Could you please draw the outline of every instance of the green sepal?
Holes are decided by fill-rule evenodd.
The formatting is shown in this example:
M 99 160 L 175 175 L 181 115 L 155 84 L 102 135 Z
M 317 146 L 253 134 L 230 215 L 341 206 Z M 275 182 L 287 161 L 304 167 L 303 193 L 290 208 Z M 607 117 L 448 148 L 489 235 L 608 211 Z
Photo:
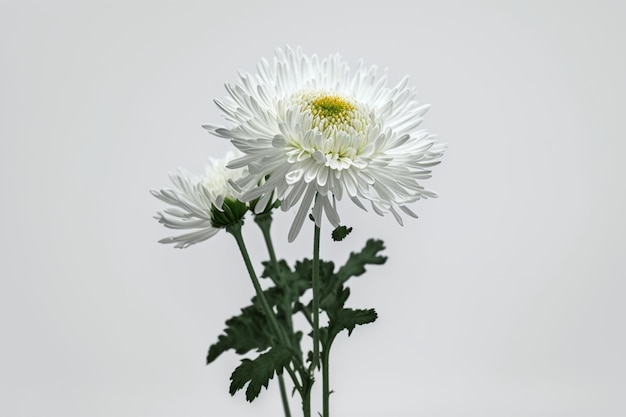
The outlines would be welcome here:
M 225 228 L 234 224 L 242 221 L 248 209 L 247 205 L 235 199 L 225 198 L 220 211 L 215 205 L 211 205 L 211 223 L 213 227 L 220 228 Z

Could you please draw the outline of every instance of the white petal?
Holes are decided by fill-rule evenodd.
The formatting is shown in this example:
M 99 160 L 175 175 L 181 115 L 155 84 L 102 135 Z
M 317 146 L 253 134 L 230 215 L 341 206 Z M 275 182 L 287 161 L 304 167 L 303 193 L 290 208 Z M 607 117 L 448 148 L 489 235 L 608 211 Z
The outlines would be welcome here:
M 412 217 L 417 217 L 405 205 L 423 198 L 434 197 L 436 193 L 425 189 L 422 182 L 431 176 L 431 168 L 438 164 L 446 148 L 429 130 L 418 128 L 430 105 L 420 103 L 415 89 L 406 76 L 396 83 L 388 82 L 388 71 L 379 71 L 377 67 L 360 64 L 352 70 L 339 54 L 321 58 L 304 54 L 301 49 L 278 48 L 271 60 L 262 59 L 258 64 L 256 74 L 240 73 L 236 84 L 226 85 L 227 97 L 215 102 L 229 123 L 227 127 L 204 125 L 207 130 L 217 136 L 228 138 L 244 155 L 229 164 L 231 168 L 248 168 L 247 175 L 236 181 L 243 202 L 258 198 L 269 205 L 272 193 L 280 200 L 282 210 L 289 210 L 296 205 L 300 205 L 289 233 L 290 240 L 296 237 L 312 203 L 312 192 L 319 195 L 314 211 L 318 213 L 323 210 L 331 223 L 338 222 L 339 215 L 335 207 L 330 205 L 330 197 L 340 200 L 345 192 L 356 205 L 364 209 L 363 200 L 369 200 L 374 212 L 381 215 L 390 213 L 402 222 L 398 208 Z M 158 198 L 191 213 L 199 203 L 174 194 L 160 192 Z M 332 101 L 343 113 L 329 116 L 313 104 L 320 98 Z M 189 186 L 180 183 L 181 190 Z
M 307 216 L 309 210 L 314 196 L 315 196 L 315 189 L 313 186 L 309 186 L 306 191 L 304 195 L 303 200 L 299 208 L 288 234 L 288 241 L 293 242 L 299 233 L 302 227 L 304 221 Z
M 407 214 L 412 217 L 417 218 L 418 218 L 418 215 L 407 207 L 405 206 L 400 206 L 400 209 Z
M 329 221 L 333 227 L 337 227 L 340 223 L 340 219 L 335 206 L 331 204 L 328 198 L 324 198 L 323 200 L 323 204 L 324 210 Z

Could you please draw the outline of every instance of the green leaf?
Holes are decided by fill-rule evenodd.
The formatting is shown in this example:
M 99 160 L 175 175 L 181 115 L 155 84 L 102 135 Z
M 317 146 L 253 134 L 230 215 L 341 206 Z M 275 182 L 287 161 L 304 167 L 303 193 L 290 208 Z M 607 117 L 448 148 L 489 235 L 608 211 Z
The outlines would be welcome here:
M 292 271 L 284 260 L 280 260 L 278 263 L 278 271 L 273 266 L 271 262 L 264 262 L 263 264 L 265 268 L 261 276 L 270 278 L 281 287 L 284 293 L 288 295 L 288 299 L 293 302 L 297 301 L 306 291 L 311 285 L 310 274 L 308 277 L 303 275 L 300 270 Z M 295 268 L 299 268 L 297 264 Z
M 252 402 L 260 393 L 262 387 L 268 388 L 269 380 L 273 378 L 274 373 L 281 373 L 283 368 L 289 364 L 291 356 L 288 350 L 283 348 L 278 347 L 270 350 L 262 354 L 253 360 L 247 359 L 243 359 L 231 376 L 230 394 L 233 395 L 247 384 L 246 395 L 247 401 Z
M 301 261 L 296 262 L 295 268 L 295 272 L 297 275 L 299 280 L 302 281 L 302 285 L 306 285 L 306 289 L 311 288 L 312 282 L 312 265 L 313 263 L 311 259 L 306 258 Z M 333 272 L 335 267 L 333 261 L 326 261 L 320 260 L 320 270 L 319 270 L 321 282 L 323 286 L 325 282 L 329 282 L 333 276 Z
M 338 311 L 333 319 L 329 322 L 329 331 L 333 338 L 341 331 L 345 329 L 348 330 L 348 335 L 350 336 L 356 325 L 361 325 L 373 322 L 377 319 L 377 312 L 373 309 L 355 309 L 345 308 Z
M 218 341 L 209 348 L 207 359 L 207 365 L 211 363 L 225 351 L 232 349 L 239 354 L 244 354 L 254 349 L 261 351 L 266 349 L 271 346 L 271 341 L 268 330 L 269 324 L 265 316 L 255 304 L 244 308 L 239 316 L 235 316 L 226 321 L 227 326 L 223 335 L 218 336 Z
M 291 274 L 292 273 L 288 265 L 285 260 L 281 260 L 277 262 L 278 270 L 274 266 L 272 262 L 268 261 L 262 262 L 264 269 L 260 276 L 263 278 L 271 278 L 274 283 L 281 283 L 283 275 Z
M 366 243 L 365 247 L 359 253 L 352 252 L 350 255 L 348 260 L 344 266 L 340 268 L 337 274 L 338 279 L 343 283 L 351 277 L 361 275 L 366 272 L 365 266 L 369 264 L 385 264 L 387 257 L 378 255 L 379 252 L 385 249 L 383 241 L 373 239 L 369 239 Z
M 341 226 L 337 226 L 333 231 L 331 235 L 333 240 L 336 241 L 341 241 L 349 234 L 350 234 L 353 229 L 352 227 Z
M 275 344 L 277 340 L 273 340 L 269 331 L 270 325 L 262 310 L 260 301 L 255 295 L 252 299 L 252 305 L 241 310 L 241 314 L 226 321 L 227 326 L 223 335 L 219 336 L 218 341 L 210 347 L 207 357 L 207 364 L 211 363 L 225 351 L 232 349 L 238 354 L 244 354 L 254 349 L 262 351 Z M 262 276 L 271 277 L 274 282 L 285 282 L 285 285 L 272 286 L 262 291 L 271 308 L 276 307 L 278 320 L 280 325 L 287 326 L 288 321 L 287 314 L 293 314 L 288 307 L 293 301 L 297 301 L 310 285 L 296 273 L 290 270 L 285 261 L 281 260 L 278 264 L 279 272 L 268 262 L 264 262 L 265 269 Z M 299 341 L 296 333 L 294 338 L 290 341 L 293 347 L 297 348 Z
M 337 311 L 343 308 L 350 294 L 350 289 L 344 286 L 337 280 L 335 280 L 334 285 L 330 286 L 326 291 L 323 291 L 319 305 L 321 309 L 327 313 L 330 318 L 334 317 Z

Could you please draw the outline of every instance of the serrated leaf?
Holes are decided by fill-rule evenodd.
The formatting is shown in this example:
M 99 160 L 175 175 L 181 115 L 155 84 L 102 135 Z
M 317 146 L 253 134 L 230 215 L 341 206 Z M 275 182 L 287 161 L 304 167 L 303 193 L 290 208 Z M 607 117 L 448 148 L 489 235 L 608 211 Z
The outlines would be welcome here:
M 301 261 L 296 262 L 295 271 L 301 281 L 307 285 L 307 288 L 311 288 L 312 280 L 312 265 L 313 263 L 311 259 L 306 258 Z M 335 267 L 333 261 L 326 261 L 320 260 L 320 266 L 319 270 L 320 276 L 320 280 L 323 285 L 325 281 L 330 281 Z
M 336 314 L 336 312 L 343 308 L 350 294 L 350 289 L 341 285 L 337 279 L 332 287 L 323 292 L 323 294 L 319 303 L 320 308 L 326 312 L 331 318 Z
M 336 274 L 341 283 L 346 281 L 351 277 L 361 275 L 366 272 L 365 266 L 369 264 L 384 264 L 388 260 L 386 256 L 377 255 L 379 252 L 385 249 L 383 241 L 373 239 L 369 239 L 366 243 L 365 247 L 359 252 L 352 252 L 349 257 L 345 265 L 340 268 Z
M 277 285 L 276 289 L 280 288 L 282 292 L 281 293 L 287 296 L 289 301 L 294 302 L 298 300 L 306 291 L 311 285 L 310 278 L 303 274 L 301 270 L 292 271 L 284 259 L 278 262 L 278 270 L 273 266 L 271 262 L 263 262 L 264 268 L 262 275 L 265 278 L 270 277 Z M 298 269 L 298 263 L 295 268 Z
M 252 402 L 260 393 L 262 387 L 267 388 L 269 381 L 275 373 L 281 373 L 282 369 L 290 363 L 291 356 L 288 350 L 283 348 L 278 347 L 270 350 L 262 354 L 253 360 L 247 359 L 243 359 L 231 376 L 230 394 L 233 395 L 247 384 L 246 395 L 247 401 Z
M 225 351 L 232 349 L 238 354 L 244 354 L 252 350 L 262 351 L 271 346 L 271 340 L 267 331 L 269 324 L 265 316 L 256 305 L 252 305 L 241 310 L 241 315 L 233 317 L 226 321 L 226 328 L 223 335 L 220 335 L 216 343 L 210 346 L 207 357 L 207 365 L 211 363 Z
M 377 319 L 377 312 L 373 309 L 355 309 L 345 308 L 338 311 L 333 319 L 329 323 L 329 330 L 333 337 L 337 335 L 341 331 L 345 329 L 348 330 L 348 335 L 350 336 L 356 325 L 361 325 L 373 322 Z
M 262 262 L 264 269 L 261 275 L 262 278 L 271 278 L 275 283 L 280 282 L 283 275 L 290 274 L 291 270 L 285 260 L 281 260 L 277 262 L 278 268 L 275 268 L 272 262 L 268 261 Z

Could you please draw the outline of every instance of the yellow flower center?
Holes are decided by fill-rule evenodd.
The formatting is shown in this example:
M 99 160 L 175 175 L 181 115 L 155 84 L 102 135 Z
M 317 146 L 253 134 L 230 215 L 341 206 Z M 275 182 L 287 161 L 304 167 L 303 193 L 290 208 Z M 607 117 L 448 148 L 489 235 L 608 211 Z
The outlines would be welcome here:
M 323 95 L 313 100 L 310 105 L 312 115 L 316 118 L 318 118 L 326 124 L 335 125 L 342 125 L 350 121 L 351 112 L 355 109 L 354 105 L 338 95 Z
M 301 92 L 294 97 L 312 116 L 312 128 L 316 128 L 320 131 L 331 135 L 335 132 L 341 131 L 346 132 L 353 132 L 361 129 L 364 122 L 362 112 L 354 101 L 349 98 L 335 93 L 323 91 L 309 91 Z
M 361 151 L 368 145 L 368 131 L 376 125 L 376 120 L 373 112 L 349 95 L 345 95 L 338 92 L 325 90 L 301 90 L 291 97 L 288 104 L 292 108 L 299 110 L 302 117 L 298 120 L 303 121 L 305 125 L 297 127 L 304 130 L 302 135 L 295 134 L 286 138 L 289 142 L 290 148 L 287 154 L 289 163 L 295 163 L 308 158 L 315 158 L 316 162 L 337 170 L 346 169 L 355 164 Z M 318 134 L 323 139 L 323 143 L 317 142 Z
M 373 114 L 367 108 L 352 97 L 335 91 L 305 89 L 294 94 L 289 101 L 289 106 L 299 107 L 300 112 L 307 117 L 310 124 L 302 128 L 316 130 L 322 134 L 325 139 L 350 137 L 355 138 L 364 134 L 374 122 Z

